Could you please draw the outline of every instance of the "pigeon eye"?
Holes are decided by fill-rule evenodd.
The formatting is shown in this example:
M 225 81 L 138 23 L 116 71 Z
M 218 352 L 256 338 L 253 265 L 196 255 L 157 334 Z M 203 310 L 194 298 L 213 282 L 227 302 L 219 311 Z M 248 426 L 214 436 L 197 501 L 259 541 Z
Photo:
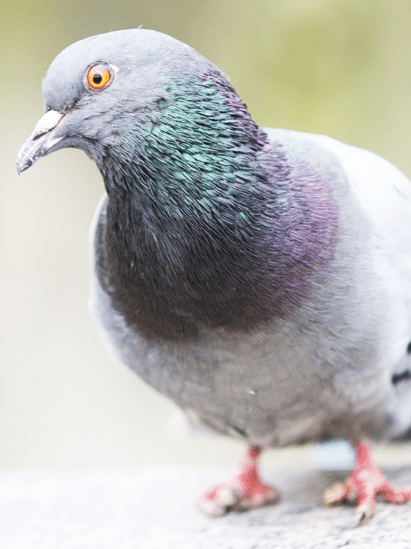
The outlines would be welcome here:
M 109 68 L 106 65 L 98 64 L 93 66 L 88 70 L 86 78 L 88 86 L 93 90 L 101 90 L 105 88 L 110 82 L 112 78 L 112 75 Z

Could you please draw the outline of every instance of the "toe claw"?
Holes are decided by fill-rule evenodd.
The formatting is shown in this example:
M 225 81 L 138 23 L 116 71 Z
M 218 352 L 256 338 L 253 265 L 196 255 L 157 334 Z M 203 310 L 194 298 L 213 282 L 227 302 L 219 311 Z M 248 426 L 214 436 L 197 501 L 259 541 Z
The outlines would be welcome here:
M 196 507 L 202 512 L 207 515 L 213 517 L 218 517 L 222 516 L 227 513 L 229 507 L 222 502 L 218 499 L 208 497 L 208 494 L 205 494 L 198 499 Z
M 354 516 L 354 520 L 353 527 L 359 526 L 366 523 L 371 519 L 374 514 L 375 510 L 375 506 L 374 502 L 368 502 L 359 505 L 355 511 Z
M 240 494 L 237 493 L 234 488 L 228 487 L 224 487 L 220 490 L 218 499 L 221 506 L 223 506 L 227 511 L 231 507 L 235 506 L 241 498 Z
M 336 482 L 329 487 L 323 494 L 323 501 L 326 506 L 334 505 L 342 502 L 345 498 L 347 494 L 347 490 L 346 485 L 342 482 Z
M 280 498 L 279 492 L 277 492 L 274 488 L 270 486 L 262 483 L 257 491 L 246 494 L 242 497 L 238 503 L 239 508 L 243 510 L 249 509 L 253 507 L 257 507 L 266 505 L 271 504 L 277 502 Z
M 360 526 L 366 522 L 365 514 L 360 512 L 360 513 L 355 512 L 351 519 L 350 526 L 352 528 L 356 528 Z

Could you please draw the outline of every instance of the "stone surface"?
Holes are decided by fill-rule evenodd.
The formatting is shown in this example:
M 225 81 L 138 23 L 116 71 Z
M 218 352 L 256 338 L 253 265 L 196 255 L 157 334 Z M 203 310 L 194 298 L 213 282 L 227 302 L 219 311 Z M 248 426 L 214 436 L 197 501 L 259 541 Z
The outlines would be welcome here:
M 396 506 L 378 502 L 376 516 L 367 524 L 359 528 L 350 528 L 354 510 L 348 507 L 324 508 L 321 503 L 322 492 L 331 482 L 344 477 L 338 473 L 290 469 L 279 471 L 263 471 L 264 478 L 279 488 L 283 497 L 278 504 L 244 513 L 227 515 L 217 519 L 210 519 L 198 513 L 193 504 L 199 493 L 214 483 L 223 479 L 233 471 L 225 468 L 158 466 L 149 466 L 136 469 L 98 469 L 75 471 L 1 472 L 0 477 L 0 549 L 265 549 L 280 548 L 333 549 L 351 547 L 360 549 L 383 548 L 409 549 L 411 545 L 411 505 Z M 390 479 L 400 486 L 411 482 L 411 468 L 383 469 Z

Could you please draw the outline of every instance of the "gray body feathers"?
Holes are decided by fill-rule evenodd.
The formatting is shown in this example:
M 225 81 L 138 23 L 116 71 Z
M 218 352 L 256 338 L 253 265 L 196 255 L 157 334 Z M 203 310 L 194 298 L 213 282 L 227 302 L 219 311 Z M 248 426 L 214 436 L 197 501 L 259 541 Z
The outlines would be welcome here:
M 264 446 L 277 446 L 341 436 L 354 443 L 364 436 L 376 438 L 398 436 L 411 425 L 411 382 L 406 379 L 393 384 L 393 375 L 401 376 L 411 365 L 407 350 L 411 335 L 411 185 L 402 173 L 377 155 L 339 143 L 329 138 L 282 130 L 266 130 L 271 140 L 280 142 L 297 164 L 311 163 L 328 181 L 337 211 L 337 237 L 332 258 L 319 271 L 310 273 L 311 290 L 300 305 L 282 318 L 277 318 L 246 333 L 202 328 L 198 340 L 187 342 L 154 340 L 137 331 L 113 308 L 110 298 L 102 287 L 100 270 L 94 267 L 92 288 L 91 309 L 104 334 L 107 344 L 116 357 L 152 386 L 167 396 L 193 417 L 218 431 Z M 94 262 L 101 263 L 107 198 L 104 197 L 98 208 L 92 230 Z

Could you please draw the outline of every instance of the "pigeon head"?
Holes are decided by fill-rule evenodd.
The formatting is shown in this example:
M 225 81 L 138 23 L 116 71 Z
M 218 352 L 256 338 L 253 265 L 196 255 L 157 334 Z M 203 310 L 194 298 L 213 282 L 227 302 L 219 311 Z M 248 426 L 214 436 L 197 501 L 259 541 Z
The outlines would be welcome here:
M 199 80 L 204 72 L 213 73 L 214 79 L 224 82 L 226 78 L 220 70 L 190 47 L 171 37 L 158 32 L 144 29 L 129 29 L 90 37 L 74 43 L 61 52 L 50 65 L 43 82 L 43 95 L 46 113 L 39 121 L 34 131 L 19 153 L 17 163 L 19 173 L 31 166 L 41 157 L 62 148 L 71 147 L 82 149 L 101 166 L 107 156 L 118 156 L 117 161 L 128 162 L 141 141 L 144 145 L 145 138 L 153 129 L 162 107 L 172 102 L 175 107 L 176 82 L 188 92 L 191 81 Z
M 199 149 L 198 134 L 202 134 L 204 147 L 209 151 L 218 140 L 221 147 L 214 146 L 214 155 L 238 146 L 247 134 L 242 126 L 250 126 L 251 132 L 261 146 L 262 132 L 251 119 L 246 108 L 220 69 L 187 45 L 171 37 L 155 31 L 143 29 L 128 29 L 90 37 L 74 43 L 61 52 L 50 65 L 43 82 L 43 95 L 46 113 L 39 121 L 30 137 L 18 153 L 17 166 L 19 173 L 31 166 L 41 157 L 62 148 L 73 147 L 85 151 L 97 164 L 107 184 L 107 175 L 117 171 L 117 167 L 144 165 L 150 167 L 151 153 L 156 149 L 154 156 L 173 156 L 173 166 L 177 165 L 184 151 L 192 157 L 197 153 L 196 166 L 201 169 L 201 163 L 206 160 Z M 168 166 L 165 171 L 177 171 Z M 220 138 L 225 139 L 223 147 Z

